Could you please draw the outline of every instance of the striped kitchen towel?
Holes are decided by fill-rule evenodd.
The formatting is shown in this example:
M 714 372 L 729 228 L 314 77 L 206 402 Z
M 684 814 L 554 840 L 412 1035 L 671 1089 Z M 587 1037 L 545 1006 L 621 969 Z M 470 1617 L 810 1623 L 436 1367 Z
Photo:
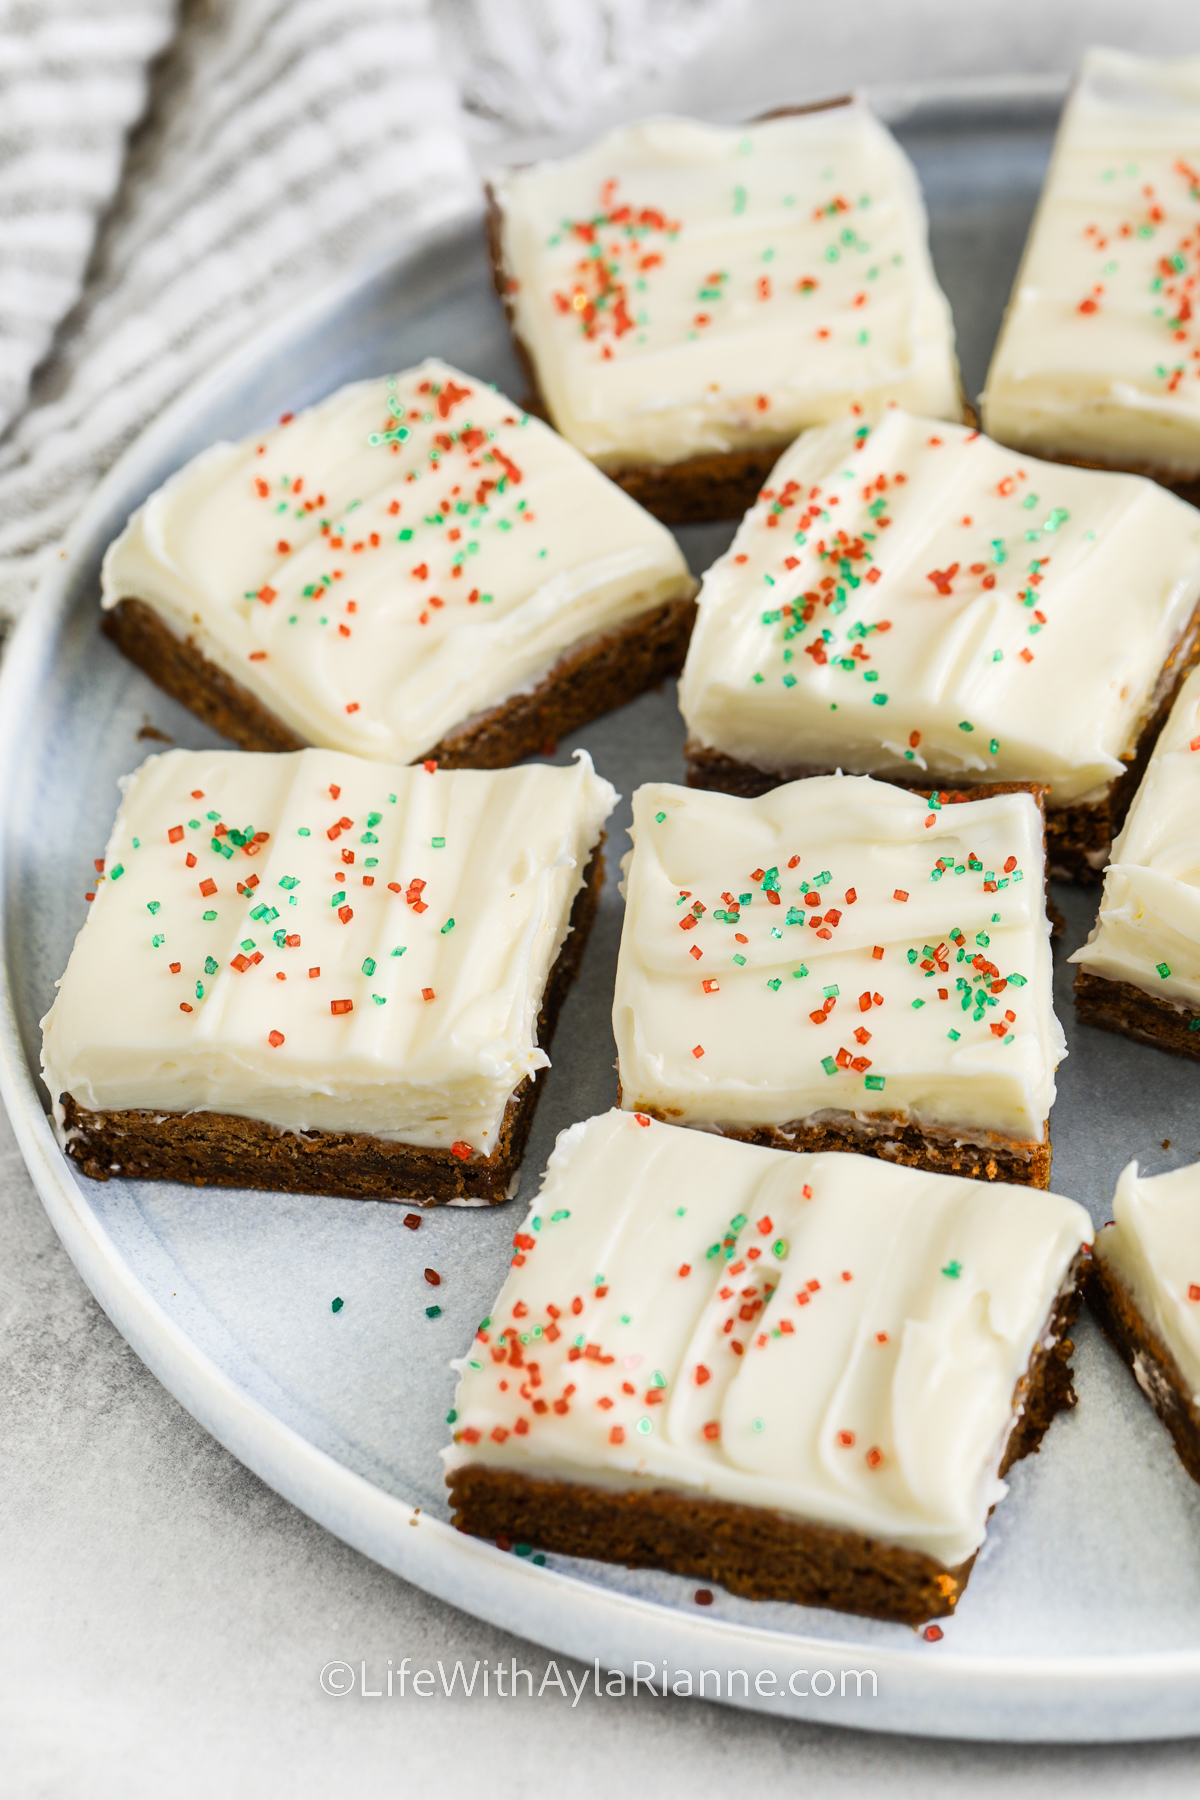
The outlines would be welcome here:
M 0 119 L 0 387 L 0 524 L 0 613 L 19 613 L 98 476 L 178 391 L 273 312 L 407 235 L 478 201 L 479 184 L 468 143 L 486 141 L 489 156 L 532 129 L 552 134 L 695 49 L 738 0 L 182 0 L 178 19 L 170 0 L 0 0 L 0 33 L 8 4 L 13 27 L 0 66 L 19 98 Z M 148 90 L 148 110 L 121 155 Z

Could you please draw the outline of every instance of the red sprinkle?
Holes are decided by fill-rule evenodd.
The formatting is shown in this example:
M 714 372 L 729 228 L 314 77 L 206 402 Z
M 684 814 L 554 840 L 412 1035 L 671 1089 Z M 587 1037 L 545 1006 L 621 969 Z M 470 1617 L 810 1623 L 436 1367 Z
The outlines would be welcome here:
M 435 991 L 431 988 L 426 987 L 421 990 L 423 999 L 427 1002 L 432 1001 L 435 997 Z
M 451 1147 L 451 1154 L 460 1160 L 467 1160 L 473 1153 L 473 1147 L 465 1141 L 459 1140 L 453 1143 Z
M 439 1273 L 433 1269 L 427 1267 L 424 1271 L 424 1278 L 426 1282 L 433 1286 L 437 1286 L 441 1284 L 441 1278 Z
M 331 1013 L 335 1015 L 339 1015 L 346 1014 L 353 1010 L 353 1001 L 349 999 L 331 1001 L 330 1005 Z
M 269 1033 L 268 1040 L 269 1044 L 273 1047 L 278 1047 L 285 1042 L 284 1034 L 277 1030 L 273 1030 Z
M 422 1222 L 421 1215 L 414 1213 L 408 1213 L 403 1220 L 403 1224 L 411 1230 L 418 1230 Z

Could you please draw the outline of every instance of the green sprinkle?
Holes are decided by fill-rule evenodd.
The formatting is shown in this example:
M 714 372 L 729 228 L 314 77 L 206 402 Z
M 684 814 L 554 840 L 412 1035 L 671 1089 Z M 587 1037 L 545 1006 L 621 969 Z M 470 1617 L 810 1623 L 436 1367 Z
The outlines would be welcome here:
M 302 827 L 297 829 L 297 835 L 304 837 L 309 837 L 311 834 L 309 828 Z
M 113 881 L 117 880 L 123 875 L 124 871 L 123 865 L 117 863 L 110 872 L 109 879 Z
M 960 730 L 969 733 L 974 731 L 974 725 L 967 721 L 961 721 L 958 727 Z
M 376 967 L 376 963 L 374 959 L 368 956 L 362 963 L 362 973 L 369 977 L 375 973 Z
M 735 954 L 733 960 L 740 966 L 745 966 L 746 958 L 740 954 Z
M 432 837 L 431 843 L 433 848 L 439 849 L 445 847 L 445 838 L 441 836 Z
M 206 974 L 211 975 L 215 974 L 218 970 L 219 966 L 218 962 L 209 954 L 205 960 L 204 968 Z
M 961 1033 L 956 1030 L 951 1030 L 947 1035 L 949 1041 L 955 1042 L 960 1041 Z
M 778 978 L 775 978 L 768 980 L 767 985 L 772 991 L 778 991 L 781 985 L 781 980 Z
M 913 1000 L 910 1005 L 914 1009 L 919 1009 L 923 1007 L 925 1003 L 923 999 L 918 998 Z
M 822 1059 L 822 1065 L 827 1075 L 832 1076 L 836 1075 L 838 1071 L 838 1066 L 835 1060 L 832 1056 L 827 1056 Z
M 989 750 L 992 755 L 998 754 L 1000 748 L 999 741 L 993 738 L 990 742 L 989 746 Z
M 345 1301 L 340 1297 L 335 1297 L 331 1304 L 331 1311 L 335 1314 L 342 1310 Z
M 829 998 L 835 998 L 839 997 L 840 989 L 835 983 L 834 985 L 826 986 L 823 990 L 824 997 Z
M 299 879 L 291 876 L 285 876 L 280 879 L 278 885 L 286 890 L 294 890 L 299 884 Z
M 807 966 L 802 964 L 799 968 L 792 971 L 793 978 L 798 979 L 802 979 L 808 975 Z
M 152 938 L 152 947 L 157 948 L 162 946 L 165 942 L 165 938 L 163 934 L 155 934 Z
M 386 1004 L 386 997 L 373 993 L 372 998 L 375 1004 L 380 1005 Z
M 455 925 L 455 920 L 451 916 L 441 929 L 441 935 L 445 935 L 453 929 Z
M 566 1219 L 570 1217 L 569 1209 L 558 1209 L 551 1216 L 551 1222 L 558 1222 Z
M 886 705 L 888 698 L 887 694 L 872 694 L 872 703 L 876 705 Z
M 405 946 L 395 947 L 391 953 L 392 957 L 397 957 L 402 956 L 405 952 L 407 947 Z
M 208 922 L 215 921 L 218 917 L 216 910 L 210 910 L 203 913 L 202 917 L 204 921 Z
M 452 1424 L 458 1421 L 458 1411 L 452 1407 L 446 1416 L 446 1422 Z
M 432 1319 L 441 1315 L 442 1310 L 440 1305 L 432 1305 L 425 1309 L 426 1317 Z
M 1169 965 L 1164 962 L 1156 965 L 1157 971 L 1161 978 L 1165 979 L 1169 977 L 1171 973 Z
M 962 1265 L 957 1261 L 952 1261 L 942 1269 L 941 1273 L 945 1276 L 952 1279 L 958 1279 L 962 1271 Z
M 638 1421 L 636 1428 L 640 1435 L 649 1435 L 653 1429 L 653 1424 L 649 1418 L 644 1417 Z
M 665 812 L 660 812 L 655 815 L 657 824 L 664 822 L 667 816 Z
M 885 1085 L 885 1077 L 877 1075 L 869 1075 L 864 1078 L 864 1084 L 867 1089 L 874 1091 L 880 1091 L 884 1089 Z
M 195 997 L 198 999 L 202 999 L 204 995 L 204 989 L 201 982 L 197 981 L 195 985 Z

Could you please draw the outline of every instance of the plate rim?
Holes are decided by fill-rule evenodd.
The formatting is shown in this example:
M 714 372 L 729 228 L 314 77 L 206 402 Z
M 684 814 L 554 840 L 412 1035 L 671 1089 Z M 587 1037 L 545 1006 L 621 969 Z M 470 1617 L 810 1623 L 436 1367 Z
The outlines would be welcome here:
M 1043 1742 L 1116 1742 L 1188 1736 L 1200 1726 L 1196 1697 L 1200 1650 L 1046 1657 L 964 1654 L 945 1646 L 929 1661 L 887 1646 L 841 1643 L 708 1616 L 695 1618 L 659 1601 L 613 1591 L 557 1568 L 538 1568 L 458 1531 L 356 1474 L 268 1411 L 195 1346 L 137 1278 L 108 1236 L 56 1141 L 21 1040 L 7 969 L 10 900 L 8 815 L 0 799 L 0 1091 L 30 1175 L 52 1224 L 77 1271 L 112 1323 L 159 1381 L 212 1436 L 279 1494 L 358 1551 L 442 1600 L 558 1653 L 631 1675 L 635 1659 L 690 1670 L 698 1653 L 758 1674 L 817 1658 L 834 1674 L 870 1664 L 883 1689 L 871 1711 L 846 1712 L 840 1696 L 779 1697 L 755 1694 L 720 1703 L 855 1728 L 946 1738 Z M 96 549 L 115 500 L 157 462 L 193 416 L 264 359 L 369 291 L 478 229 L 481 208 L 472 204 L 399 239 L 369 262 L 327 284 L 254 332 L 183 390 L 129 445 L 91 492 L 11 636 L 0 669 L 0 796 L 10 792 L 5 776 L 18 769 L 22 735 L 68 617 L 74 570 Z M 972 82 L 907 83 L 876 91 L 891 122 L 984 96 L 1049 102 L 1065 93 L 1065 78 L 984 77 Z

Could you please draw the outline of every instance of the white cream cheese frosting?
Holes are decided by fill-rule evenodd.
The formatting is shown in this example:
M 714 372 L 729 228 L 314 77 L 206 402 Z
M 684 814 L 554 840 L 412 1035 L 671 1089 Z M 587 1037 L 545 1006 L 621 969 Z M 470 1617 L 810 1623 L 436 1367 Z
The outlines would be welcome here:
M 930 264 L 925 213 L 915 173 L 895 140 L 863 104 L 854 103 L 732 128 L 666 116 L 619 128 L 579 155 L 506 172 L 493 182 L 511 314 L 553 419 L 564 436 L 603 466 L 662 463 L 789 440 L 805 427 L 859 407 L 874 411 L 891 399 L 933 415 L 962 417 L 951 316 Z
M 1147 467 L 1178 478 L 1200 473 L 1200 337 L 1194 312 L 1200 268 L 1200 58 L 1156 62 L 1113 50 L 1089 50 L 1065 110 L 1047 179 L 993 359 L 983 400 L 984 426 L 999 440 L 1045 455 L 1075 456 L 1123 467 Z
M 672 535 L 553 432 L 485 384 L 437 361 L 393 377 L 361 382 L 239 444 L 217 443 L 174 476 L 138 509 L 104 558 L 103 605 L 140 599 L 307 742 L 385 761 L 407 763 L 427 754 L 455 727 L 541 682 L 563 653 L 695 588 Z
M 1125 982 L 1181 1004 L 1200 1009 L 1200 669 L 1186 679 L 1157 742 L 1106 869 L 1098 918 L 1087 943 L 1069 959 L 1110 980 Z
M 63 1094 L 90 1110 L 216 1111 L 257 1119 L 288 1130 L 354 1131 L 429 1147 L 494 1151 L 506 1104 L 521 1081 L 549 1063 L 537 1040 L 537 1020 L 547 976 L 568 931 L 571 907 L 616 795 L 580 751 L 572 768 L 531 765 L 499 772 L 390 767 L 323 750 L 273 755 L 175 750 L 149 759 L 126 783 L 92 907 L 43 1026 L 43 1072 L 61 1126 Z
M 626 862 L 626 904 L 613 1011 L 623 1105 L 718 1129 L 787 1124 L 841 1112 L 865 1123 L 899 1115 L 924 1125 L 1040 1143 L 1055 1092 L 1054 1071 L 1067 1049 L 1052 1004 L 1052 974 L 1041 814 L 1027 792 L 943 805 L 868 778 L 832 776 L 789 784 L 753 801 L 661 783 L 640 787 L 633 798 L 633 850 Z
M 1195 1403 L 1200 1405 L 1200 1167 L 1192 1165 L 1152 1177 L 1140 1176 L 1136 1159 L 1121 1172 L 1113 1200 L 1113 1222 L 1096 1235 L 1095 1255 L 1110 1268 L 1133 1299 L 1138 1311 L 1174 1356 Z
M 1102 797 L 1140 734 L 1161 672 L 1200 599 L 1200 512 L 1150 481 L 1024 459 L 968 429 L 888 410 L 874 427 L 844 421 L 807 433 L 783 455 L 729 550 L 706 574 L 679 696 L 692 742 L 766 769 L 814 767 L 974 781 L 1049 781 L 1051 807 Z
M 1091 1226 L 1083 1208 L 1056 1195 L 917 1172 L 850 1155 L 799 1155 L 738 1144 L 614 1110 L 561 1133 L 540 1194 L 516 1239 L 514 1265 L 460 1370 L 449 1468 L 471 1463 L 619 1489 L 673 1489 L 770 1509 L 920 1551 L 952 1567 L 979 1548 L 989 1510 L 1006 1492 L 996 1473 L 1014 1418 L 1014 1396 Z

